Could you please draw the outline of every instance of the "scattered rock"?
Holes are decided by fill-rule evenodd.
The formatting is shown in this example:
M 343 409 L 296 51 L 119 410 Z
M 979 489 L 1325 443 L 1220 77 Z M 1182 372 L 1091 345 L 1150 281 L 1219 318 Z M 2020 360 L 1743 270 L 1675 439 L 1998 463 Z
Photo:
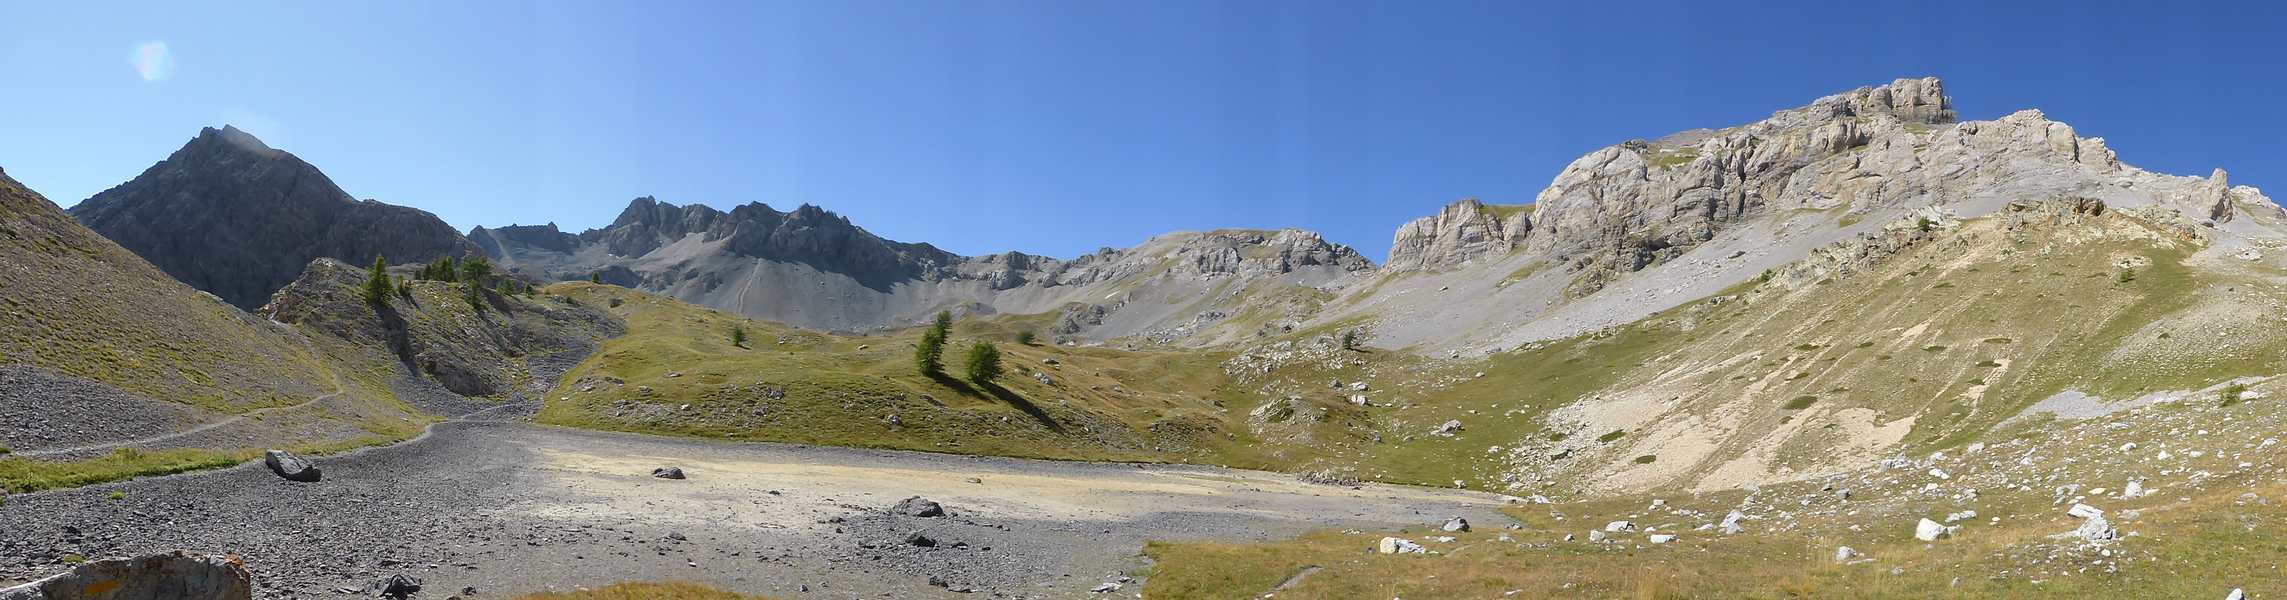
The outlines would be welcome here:
M 1463 430 L 1463 426 L 1461 422 L 1457 420 L 1448 420 L 1434 430 L 1432 434 L 1441 435 L 1450 435 L 1455 432 Z
M 2081 526 L 2075 530 L 2074 535 L 2089 543 L 2098 544 L 2114 541 L 2117 537 L 2117 532 L 2103 516 L 2092 516 L 2084 520 Z
M 1648 541 L 1653 544 L 1663 544 L 1671 542 L 1678 538 L 1676 535 L 1668 534 L 1653 534 L 1648 537 Z
M 313 463 L 289 452 L 275 449 L 265 451 L 264 463 L 272 472 L 289 481 L 302 482 L 316 482 L 321 480 L 321 470 Z
M 1945 526 L 1923 517 L 1916 525 L 1915 539 L 1927 542 L 1942 539 L 1950 536 L 1949 530 Z
M 918 547 L 930 548 L 937 546 L 938 542 L 924 533 L 919 531 L 915 531 L 906 536 L 905 542 L 910 545 Z
M 651 474 L 654 478 L 681 480 L 686 478 L 684 472 L 677 466 L 654 468 Z
M 1609 537 L 1603 530 L 1590 530 L 1587 536 L 1590 542 L 1603 542 Z
M 1457 516 L 1449 519 L 1442 525 L 1441 530 L 1447 532 L 1466 532 L 1470 531 L 1470 525 L 1464 518 Z
M 905 516 L 925 518 L 942 517 L 946 514 L 943 508 L 939 503 L 917 496 L 913 496 L 898 502 L 891 510 L 896 513 Z
M 1382 537 L 1377 547 L 1377 551 L 1382 554 L 1425 554 L 1427 549 L 1409 540 L 1392 537 Z
M 1609 522 L 1602 531 L 1615 533 L 1622 532 L 1630 532 L 1635 531 L 1637 527 L 1632 521 L 1622 520 Z
M 2085 519 L 2102 516 L 2105 511 L 2085 504 L 2076 503 L 2067 511 L 2068 515 Z
M 1837 563 L 1845 563 L 1861 555 L 1857 550 L 1848 546 L 1838 546 L 1834 554 L 1834 561 Z
M 422 588 L 422 579 L 399 573 L 390 576 L 378 582 L 374 587 L 382 597 L 398 600 L 403 600 L 417 594 Z

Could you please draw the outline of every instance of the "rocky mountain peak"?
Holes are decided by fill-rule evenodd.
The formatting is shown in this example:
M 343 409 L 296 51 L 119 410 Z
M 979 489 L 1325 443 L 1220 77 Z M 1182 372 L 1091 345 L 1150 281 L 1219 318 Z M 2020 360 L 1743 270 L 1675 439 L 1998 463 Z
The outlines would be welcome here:
M 1445 270 L 1481 257 L 1502 255 L 1521 245 L 1533 228 L 1528 205 L 1487 205 L 1473 198 L 1448 204 L 1436 215 L 1417 219 L 1399 228 L 1394 237 L 1387 267 L 1394 270 Z
M 371 201 L 357 202 L 315 167 L 290 153 L 272 148 L 245 131 L 226 126 L 204 129 L 180 149 L 127 182 L 91 197 L 68 211 L 73 217 L 184 282 L 248 310 L 263 305 L 273 292 L 293 280 L 311 260 L 325 256 L 363 265 L 379 254 L 394 263 L 421 262 L 442 256 L 476 254 L 475 246 L 429 212 Z

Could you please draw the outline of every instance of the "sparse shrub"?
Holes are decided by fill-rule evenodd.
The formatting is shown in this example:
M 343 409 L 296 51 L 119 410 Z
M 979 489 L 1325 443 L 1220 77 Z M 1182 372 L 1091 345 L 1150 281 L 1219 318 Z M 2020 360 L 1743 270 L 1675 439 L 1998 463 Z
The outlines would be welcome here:
M 980 385 L 989 385 L 1002 374 L 1001 355 L 997 348 L 989 342 L 979 341 L 969 349 L 966 364 L 966 373 L 969 380 Z
M 1034 345 L 1036 337 L 1032 331 L 1021 331 L 1016 334 L 1016 341 L 1021 345 L 1030 346 Z
M 473 282 L 463 286 L 463 296 L 465 301 L 470 305 L 472 309 L 480 313 L 484 311 L 485 307 L 482 287 Z
M 74 553 L 68 553 L 61 556 L 60 560 L 67 564 L 80 564 L 85 562 L 86 558 L 82 555 Z
M 1651 464 L 1657 461 L 1656 455 L 1643 455 L 1634 458 L 1633 462 L 1637 464 Z
M 1358 336 L 1357 330 L 1345 330 L 1340 339 L 1341 347 L 1346 350 L 1357 350 Z
M 941 311 L 936 317 L 929 329 L 925 331 L 917 346 L 915 354 L 916 366 L 922 374 L 934 376 L 942 372 L 941 360 L 944 346 L 947 340 L 952 319 L 949 311 Z
M 1935 224 L 1932 220 L 1926 217 L 1918 217 L 1916 225 L 1916 229 L 1922 232 L 1929 232 L 1934 228 Z
M 2124 269 L 2116 276 L 2116 281 L 2119 283 L 2126 283 L 2133 282 L 2136 278 L 2136 272 L 2132 269 Z
M 108 494 L 107 498 L 114 501 L 124 500 L 126 497 L 125 491 L 116 491 L 116 490 Z
M 2247 390 L 2245 385 L 2237 383 L 2233 383 L 2224 387 L 2219 393 L 2219 400 L 2220 406 L 2229 407 L 2239 403 Z
M 1615 431 L 1599 436 L 1596 441 L 1607 443 L 1620 439 L 1626 435 L 1625 430 L 1615 430 Z
M 733 345 L 739 347 L 744 347 L 747 340 L 747 335 L 742 325 L 734 325 L 731 330 L 730 340 Z
M 1805 409 L 1814 404 L 1817 400 L 1816 395 L 1803 395 L 1792 399 L 1783 405 L 1782 408 L 1788 410 L 1800 410 Z
M 371 265 L 363 291 L 364 299 L 377 308 L 386 308 L 389 304 L 394 287 L 387 273 L 387 262 L 383 256 L 377 255 Z

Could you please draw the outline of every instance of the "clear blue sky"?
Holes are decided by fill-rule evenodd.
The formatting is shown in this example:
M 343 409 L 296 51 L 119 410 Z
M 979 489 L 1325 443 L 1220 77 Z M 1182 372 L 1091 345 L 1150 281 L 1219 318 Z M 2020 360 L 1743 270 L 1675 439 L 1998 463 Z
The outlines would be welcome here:
M 865 1 L 670 3 L 486 2 L 269 3 L 0 2 L 0 167 L 65 206 L 134 176 L 209 125 L 233 123 L 320 166 L 353 195 L 432 210 L 457 227 L 555 221 L 571 231 L 605 224 L 639 194 L 677 203 L 823 205 L 884 236 L 974 254 L 1013 249 L 1064 257 L 1173 230 L 1291 226 L 1315 229 L 1381 259 L 1395 226 L 1461 197 L 1526 202 L 1576 155 L 1626 139 L 1750 121 L 1819 96 L 1905 76 L 1944 76 L 1964 118 L 1990 118 L 2033 106 L 2109 142 L 2129 162 L 2156 171 L 2200 175 L 2225 166 L 2237 182 L 2287 191 L 2287 10 L 2272 2 L 2195 3 L 2169 8 L 2104 2 L 1964 3 L 1487 2 Z M 167 61 L 132 61 L 149 43 L 164 43 Z

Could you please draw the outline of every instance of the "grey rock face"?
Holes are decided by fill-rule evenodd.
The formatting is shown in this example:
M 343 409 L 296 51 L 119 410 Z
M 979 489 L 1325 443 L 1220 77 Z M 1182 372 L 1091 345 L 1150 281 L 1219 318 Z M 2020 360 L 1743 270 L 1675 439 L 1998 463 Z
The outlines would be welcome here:
M 319 481 L 322 476 L 321 470 L 313 463 L 289 452 L 273 449 L 265 452 L 264 460 L 265 466 L 280 477 L 292 481 L 309 483 Z
M 205 129 L 185 146 L 130 181 L 96 195 L 68 210 L 74 218 L 182 281 L 250 311 L 264 304 L 274 291 L 292 281 L 313 258 L 328 257 L 363 265 L 379 254 L 393 263 L 421 262 L 444 256 L 474 255 L 480 250 L 428 211 L 353 199 L 313 166 L 286 152 L 270 148 L 246 132 L 229 127 Z
M 251 575 L 244 564 L 232 558 L 217 556 L 196 556 L 178 552 L 140 557 L 97 560 L 79 565 L 68 572 L 18 586 L 0 589 L 0 600 L 63 600 L 87 598 L 102 598 L 110 600 L 250 600 L 252 596 Z
M 1521 245 L 1532 229 L 1531 212 L 1525 207 L 1510 206 L 1490 207 L 1473 198 L 1447 205 L 1436 215 L 1415 220 L 1399 228 L 1393 239 L 1391 253 L 1384 266 L 1394 271 L 1415 270 L 1446 270 L 1480 257 L 1502 255 Z
M 758 202 L 723 211 L 702 205 L 677 206 L 646 197 L 634 200 L 610 226 L 567 237 L 551 227 L 478 228 L 470 233 L 498 262 L 542 279 L 575 280 L 598 276 L 607 282 L 800 326 L 825 329 L 863 329 L 911 324 L 941 309 L 967 314 L 1072 311 L 1053 332 L 1073 336 L 1112 322 L 1122 335 L 1154 331 L 1181 338 L 1236 312 L 1222 306 L 1187 308 L 1188 312 L 1144 310 L 1145 317 L 1113 317 L 1128 301 L 1116 292 L 1146 289 L 1158 303 L 1193 304 L 1193 297 L 1235 278 L 1234 290 L 1271 278 L 1309 286 L 1374 269 L 1370 261 L 1351 249 L 1305 231 L 1224 230 L 1163 235 L 1132 249 L 1106 249 L 1066 260 L 1012 252 L 978 256 L 960 256 L 925 244 L 895 242 L 875 235 L 830 212 L 808 204 L 784 213 Z M 1240 305 L 1256 299 L 1230 295 L 1217 301 Z

